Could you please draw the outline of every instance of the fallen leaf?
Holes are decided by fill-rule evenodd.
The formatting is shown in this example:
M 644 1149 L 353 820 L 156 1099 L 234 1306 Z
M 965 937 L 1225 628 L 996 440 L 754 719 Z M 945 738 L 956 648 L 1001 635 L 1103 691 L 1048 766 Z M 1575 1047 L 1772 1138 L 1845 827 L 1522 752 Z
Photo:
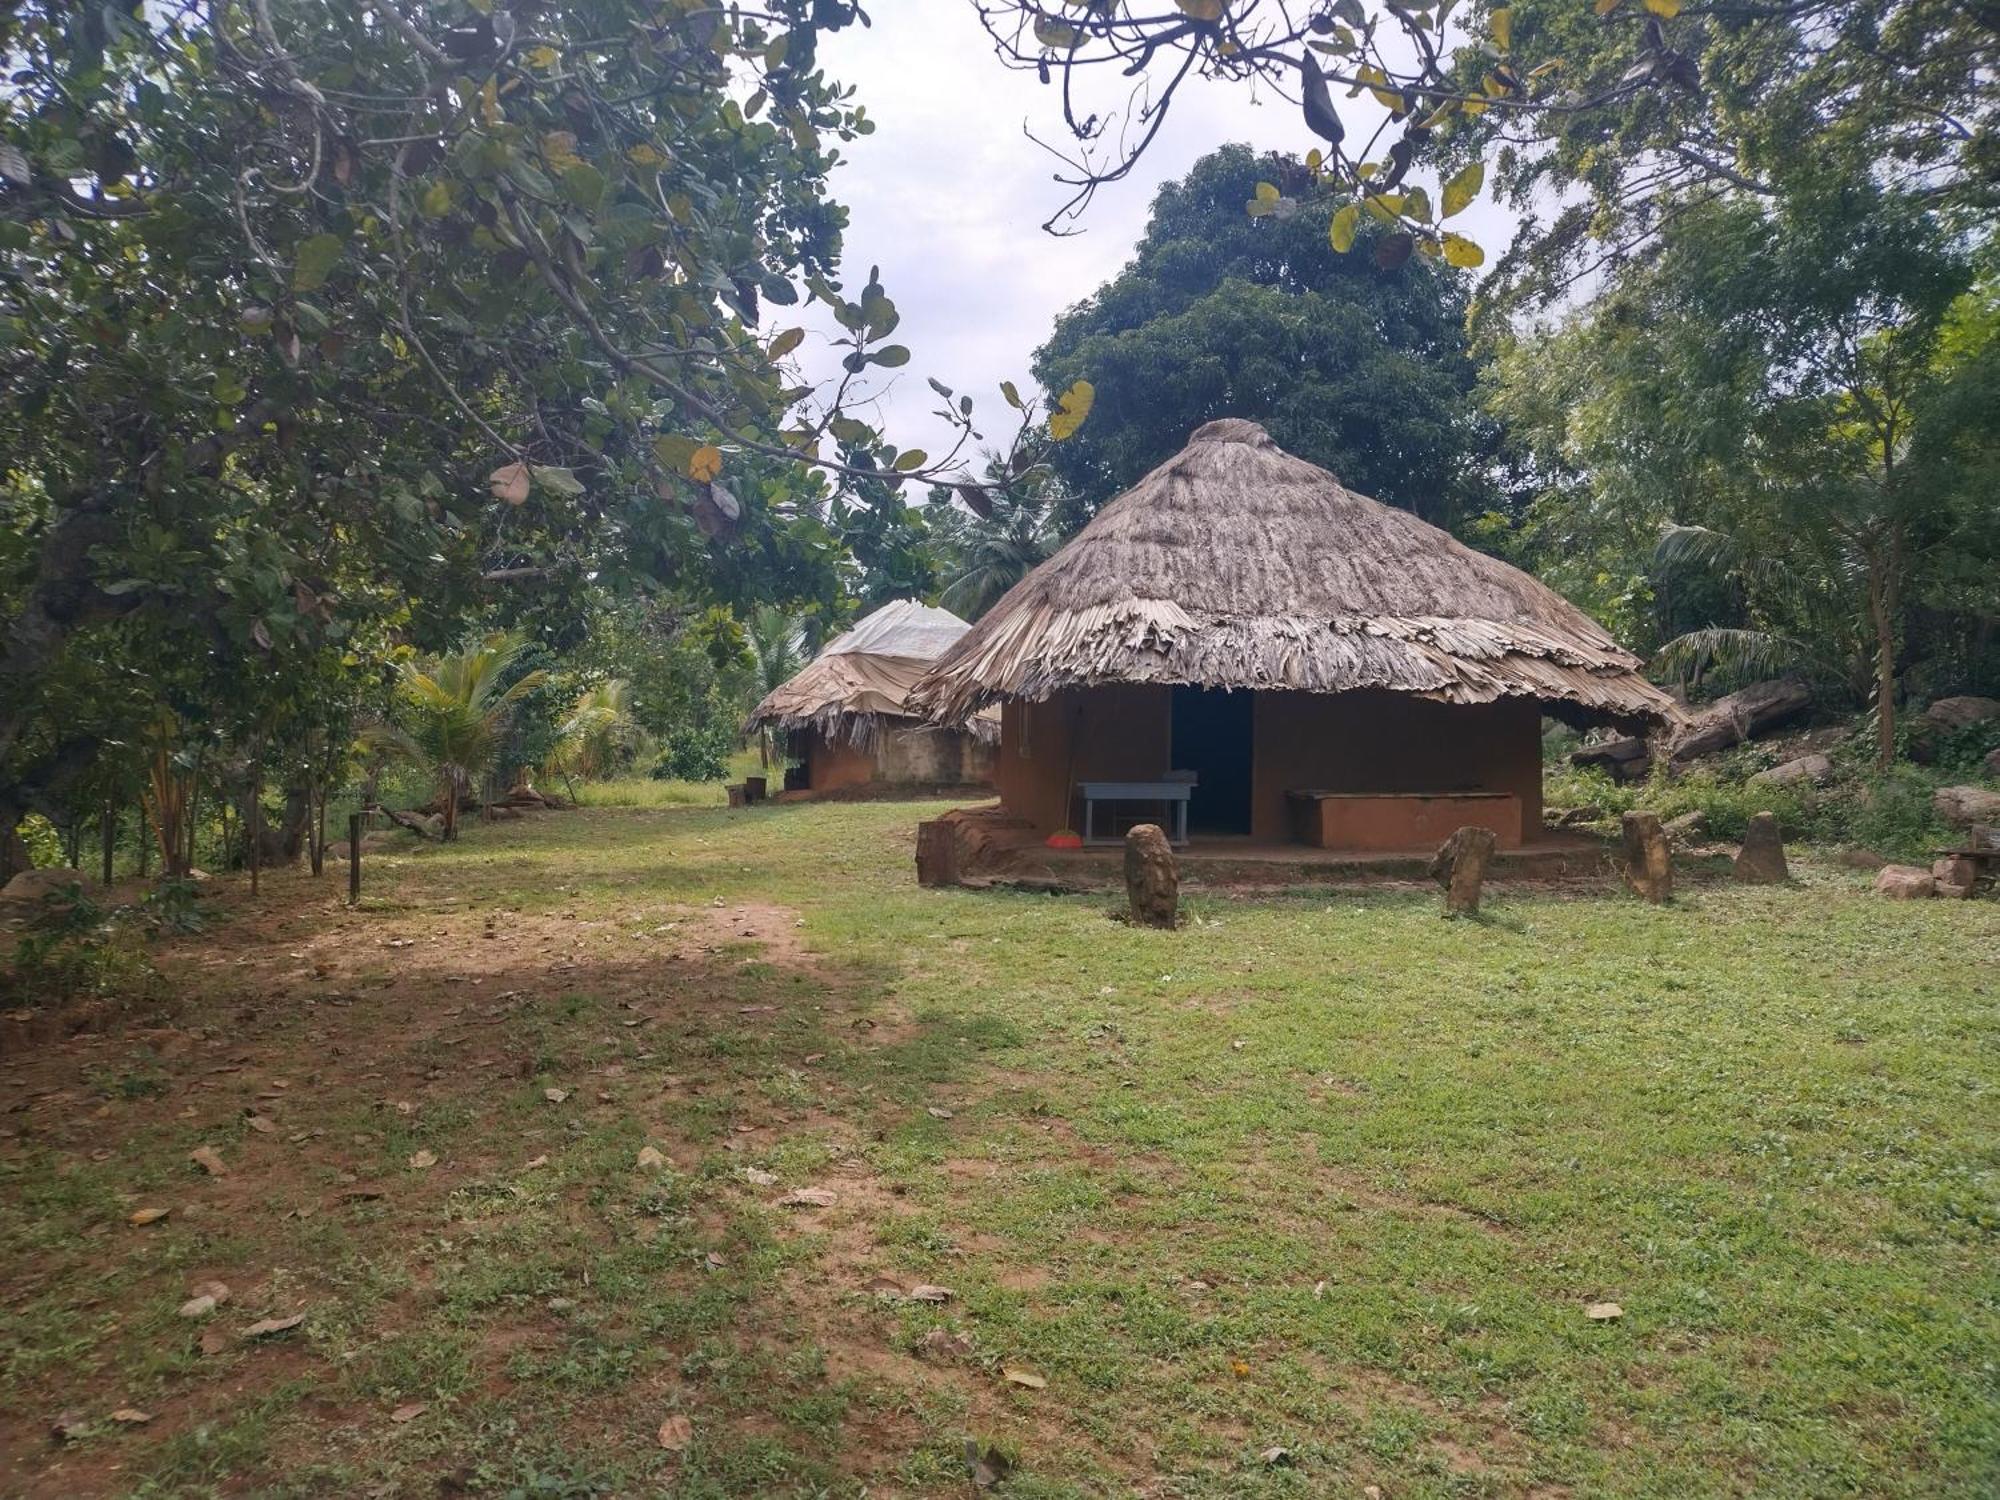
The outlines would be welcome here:
M 252 1130 L 258 1133 L 267 1135 L 276 1133 L 278 1128 L 275 1122 L 260 1114 L 253 1114 L 246 1116 L 246 1125 Z
M 568 1090 L 552 1087 L 544 1090 L 543 1095 L 546 1100 L 553 1104 L 562 1104 L 569 1096 Z
M 523 1170 L 536 1169 L 547 1165 L 549 1158 L 545 1155 L 539 1155 L 523 1163 Z
M 1044 1377 L 1022 1368 L 1009 1366 L 1003 1369 L 1004 1378 L 1010 1383 L 1032 1390 L 1046 1389 L 1047 1381 Z
M 929 1106 L 926 1111 L 931 1117 L 941 1120 L 948 1120 L 954 1118 L 953 1113 L 950 1109 L 933 1106 Z
M 800 1188 L 795 1189 L 781 1197 L 778 1201 L 781 1206 L 800 1207 L 830 1207 L 836 1204 L 838 1200 L 837 1195 L 829 1190 L 818 1188 Z
M 189 1159 L 204 1170 L 209 1176 L 218 1177 L 227 1175 L 228 1169 L 216 1150 L 208 1146 L 201 1146 L 190 1152 Z
M 211 1295 L 199 1295 L 185 1302 L 177 1309 L 177 1316 L 186 1319 L 195 1319 L 205 1317 L 217 1307 L 217 1300 Z
M 952 1290 L 941 1285 L 929 1284 L 920 1284 L 907 1291 L 906 1300 L 933 1303 L 943 1303 L 951 1300 L 954 1295 Z
M 702 1264 L 709 1272 L 719 1272 L 725 1268 L 726 1263 L 721 1255 L 711 1250 L 704 1256 Z
M 667 1164 L 665 1156 L 655 1146 L 647 1145 L 637 1153 L 637 1167 L 646 1170 L 658 1170 L 664 1168 Z
M 301 1312 L 287 1317 L 262 1319 L 243 1330 L 243 1337 L 250 1338 L 273 1336 L 287 1332 L 300 1326 L 305 1321 L 305 1314 Z
M 666 1451 L 679 1452 L 685 1449 L 692 1440 L 693 1428 L 691 1420 L 686 1415 L 676 1414 L 667 1418 L 661 1423 L 657 1433 L 658 1446 Z
M 215 1280 L 210 1280 L 195 1284 L 189 1288 L 189 1296 L 194 1297 L 208 1296 L 219 1306 L 230 1299 L 230 1290 L 226 1284 Z
M 965 1333 L 941 1328 L 932 1328 L 918 1342 L 917 1349 L 920 1354 L 935 1359 L 955 1359 L 967 1357 L 974 1351 L 971 1339 Z
M 401 1424 L 408 1423 L 424 1413 L 428 1408 L 426 1402 L 412 1402 L 398 1407 L 390 1413 L 390 1420 L 394 1423 Z
M 67 1412 L 59 1416 L 51 1425 L 51 1435 L 59 1442 L 74 1441 L 88 1434 L 88 1417 L 79 1413 Z
M 887 1277 L 877 1276 L 865 1283 L 863 1290 L 878 1298 L 901 1300 L 904 1294 L 900 1283 Z
M 1618 1303 L 1605 1301 L 1591 1304 L 1585 1308 L 1585 1316 L 1592 1321 L 1605 1322 L 1615 1321 L 1622 1318 L 1624 1310 Z
M 1268 1467 L 1290 1467 L 1293 1462 L 1293 1455 L 1283 1446 L 1274 1446 L 1264 1450 L 1258 1455 L 1259 1461 Z
M 434 1153 L 427 1149 L 421 1149 L 410 1156 L 409 1165 L 412 1169 L 421 1170 L 427 1169 L 435 1165 L 438 1159 Z
M 111 1412 L 111 1420 L 126 1425 L 142 1425 L 153 1421 L 153 1414 L 136 1408 L 126 1407 Z
M 168 1217 L 173 1211 L 170 1207 L 147 1206 L 134 1211 L 129 1217 L 128 1222 L 135 1226 L 145 1226 L 161 1221 Z
M 1233 1359 L 1231 1363 L 1232 1373 L 1239 1378 L 1247 1377 L 1251 1372 L 1251 1365 L 1239 1359 Z
M 199 1347 L 204 1355 L 213 1356 L 224 1352 L 230 1345 L 231 1339 L 226 1330 L 216 1325 L 211 1325 L 200 1334 Z

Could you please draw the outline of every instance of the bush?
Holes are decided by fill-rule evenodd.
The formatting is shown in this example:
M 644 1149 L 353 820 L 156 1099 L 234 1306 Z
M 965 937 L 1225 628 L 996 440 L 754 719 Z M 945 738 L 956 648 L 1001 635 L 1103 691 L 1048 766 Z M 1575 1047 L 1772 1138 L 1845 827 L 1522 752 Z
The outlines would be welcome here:
M 695 720 L 675 727 L 660 737 L 661 748 L 649 774 L 656 780 L 702 782 L 719 781 L 727 775 L 729 758 L 735 748 L 735 735 L 726 719 L 719 712 L 706 714 Z
M 45 897 L 17 940 L 13 971 L 2 988 L 16 992 L 21 999 L 45 1002 L 87 995 L 145 993 L 159 977 L 145 955 L 137 935 L 113 913 L 94 901 L 81 884 L 74 883 Z

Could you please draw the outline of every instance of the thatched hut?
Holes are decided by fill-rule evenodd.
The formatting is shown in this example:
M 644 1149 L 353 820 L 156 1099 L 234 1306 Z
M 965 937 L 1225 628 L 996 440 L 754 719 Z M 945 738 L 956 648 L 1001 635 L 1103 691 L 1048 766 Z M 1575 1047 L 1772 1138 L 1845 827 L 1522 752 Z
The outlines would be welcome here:
M 787 778 L 787 789 L 851 795 L 916 787 L 989 786 L 999 727 L 997 712 L 973 713 L 957 726 L 931 724 L 908 707 L 908 693 L 939 657 L 968 631 L 967 623 L 948 611 L 909 601 L 895 601 L 869 614 L 826 647 L 813 662 L 762 700 L 747 721 L 747 730 L 779 732 L 798 768 Z
M 1123 824 L 1183 808 L 1192 833 L 1360 850 L 1422 849 L 1467 823 L 1493 827 L 1503 846 L 1518 846 L 1541 833 L 1541 716 L 1638 729 L 1676 717 L 1677 707 L 1599 625 L 1529 575 L 1408 514 L 1346 490 L 1334 476 L 1281 450 L 1256 423 L 1231 418 L 1202 426 L 1184 450 L 1112 502 L 1056 554 L 1030 573 L 944 655 L 913 694 L 912 705 L 946 723 L 1004 706 L 996 780 L 1004 809 L 1042 833 L 1068 828 L 1115 835 Z

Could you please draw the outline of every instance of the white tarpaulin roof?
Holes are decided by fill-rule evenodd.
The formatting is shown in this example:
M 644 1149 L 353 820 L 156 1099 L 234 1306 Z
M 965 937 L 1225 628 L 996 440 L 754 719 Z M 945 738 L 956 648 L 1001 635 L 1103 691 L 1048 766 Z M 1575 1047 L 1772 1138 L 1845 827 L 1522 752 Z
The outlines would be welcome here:
M 912 601 L 895 601 L 871 613 L 828 645 L 812 663 L 757 704 L 745 727 L 817 728 L 830 735 L 843 731 L 859 744 L 873 736 L 879 717 L 923 721 L 907 707 L 908 692 L 934 661 L 971 627 L 948 611 Z M 968 728 L 982 740 L 998 740 L 998 710 L 974 718 Z
M 862 619 L 823 649 L 822 656 L 841 654 L 866 654 L 928 661 L 937 659 L 969 629 L 969 624 L 949 611 L 906 599 L 885 605 Z

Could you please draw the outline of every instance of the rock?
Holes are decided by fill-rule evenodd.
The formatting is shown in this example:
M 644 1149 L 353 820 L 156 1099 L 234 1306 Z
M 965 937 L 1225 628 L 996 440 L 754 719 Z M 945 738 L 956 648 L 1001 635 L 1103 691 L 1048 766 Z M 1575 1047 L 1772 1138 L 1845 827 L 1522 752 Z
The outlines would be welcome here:
M 1886 857 L 1873 850 L 1859 847 L 1849 847 L 1839 850 L 1834 856 L 1835 861 L 1845 867 L 1865 871 L 1878 871 L 1889 863 Z
M 1550 821 L 1556 827 L 1570 827 L 1601 822 L 1611 815 L 1604 809 L 1592 806 L 1563 809 L 1555 814 Z
M 1716 752 L 1758 736 L 1797 717 L 1811 706 L 1811 693 L 1803 682 L 1792 677 L 1757 683 L 1718 700 L 1697 712 L 1688 726 L 1674 739 L 1669 756 L 1675 762 L 1683 762 Z
M 1747 779 L 1753 784 L 1780 787 L 1794 786 L 1802 783 L 1823 784 L 1832 778 L 1834 768 L 1830 759 L 1824 754 L 1808 754 L 1752 775 Z
M 1948 822 L 1959 825 L 2000 822 L 2000 792 L 1969 785 L 1940 788 L 1933 796 L 1934 810 Z
M 1667 820 L 1663 825 L 1663 830 L 1674 846 L 1685 847 L 1707 832 L 1707 817 L 1705 811 L 1696 809 Z
M 1734 861 L 1734 875 L 1737 882 L 1756 884 L 1783 884 L 1789 877 L 1779 825 L 1774 814 L 1768 811 L 1759 811 L 1749 821 L 1744 841 Z
M 1983 773 L 1992 779 L 2000 780 L 2000 747 L 1996 747 L 1985 756 L 1982 762 Z
M 2000 716 L 2000 699 L 1966 695 L 1943 698 L 1935 701 L 1924 711 L 1923 718 L 1944 730 L 1954 730 Z
M 71 867 L 44 867 L 21 871 L 0 888 L 0 900 L 33 903 L 60 892 L 70 885 L 83 883 L 85 878 L 79 870 Z
M 1918 867 L 1891 864 L 1879 871 L 1873 886 L 1875 892 L 1888 898 L 1901 900 L 1928 899 L 1934 894 L 1934 883 L 1930 871 Z
M 1643 780 L 1649 773 L 1651 765 L 1651 748 L 1647 740 L 1637 737 L 1624 737 L 1581 747 L 1570 755 L 1571 765 L 1584 768 L 1593 767 L 1603 769 L 1617 781 L 1628 782 Z
M 1634 811 L 1623 814 L 1622 822 L 1622 873 L 1626 885 L 1651 903 L 1660 904 L 1672 899 L 1672 869 L 1667 839 L 1659 818 L 1653 813 Z
M 1495 848 L 1496 836 L 1492 830 L 1481 827 L 1461 827 L 1440 847 L 1431 864 L 1429 873 L 1445 891 L 1444 911 L 1447 916 L 1473 915 L 1478 912 L 1484 875 Z
M 1942 897 L 1963 899 L 1971 897 L 1978 878 L 1978 867 L 1974 860 L 1963 856 L 1947 855 L 1934 861 L 1931 870 L 1935 895 Z
M 1126 835 L 1124 864 L 1131 923 L 1135 925 L 1171 929 L 1178 924 L 1178 870 L 1169 842 L 1161 828 L 1154 824 L 1138 824 Z

